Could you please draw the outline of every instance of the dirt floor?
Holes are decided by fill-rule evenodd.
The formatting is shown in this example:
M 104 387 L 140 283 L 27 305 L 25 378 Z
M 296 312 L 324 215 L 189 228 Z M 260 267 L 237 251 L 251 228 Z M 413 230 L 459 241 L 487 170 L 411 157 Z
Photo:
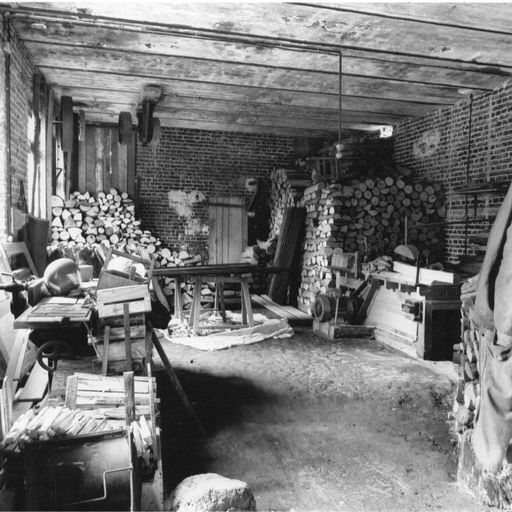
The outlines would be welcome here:
M 289 339 L 265 341 L 252 345 L 215 352 L 206 352 L 166 342 L 166 351 L 209 436 L 199 437 L 174 394 L 162 397 L 164 468 L 167 489 L 171 489 L 185 477 L 197 473 L 213 472 L 248 482 L 255 496 L 258 510 L 338 511 L 468 511 L 487 510 L 459 491 L 456 485 L 456 448 L 447 423 L 447 414 L 452 405 L 453 383 L 445 369 L 451 363 L 426 363 L 414 360 L 372 340 L 327 340 L 302 329 Z M 160 376 L 159 388 L 170 387 L 164 376 Z

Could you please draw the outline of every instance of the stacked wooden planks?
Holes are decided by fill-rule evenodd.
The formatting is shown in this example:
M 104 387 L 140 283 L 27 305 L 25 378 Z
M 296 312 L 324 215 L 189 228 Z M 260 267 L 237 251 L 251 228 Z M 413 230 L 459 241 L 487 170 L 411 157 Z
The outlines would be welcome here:
M 268 294 L 271 299 L 279 304 L 284 304 L 288 299 L 288 289 L 293 279 L 292 270 L 299 260 L 300 245 L 305 223 L 306 209 L 302 207 L 287 207 L 284 211 L 283 220 L 277 244 L 274 262 L 274 267 L 288 269 L 273 275 L 271 280 Z

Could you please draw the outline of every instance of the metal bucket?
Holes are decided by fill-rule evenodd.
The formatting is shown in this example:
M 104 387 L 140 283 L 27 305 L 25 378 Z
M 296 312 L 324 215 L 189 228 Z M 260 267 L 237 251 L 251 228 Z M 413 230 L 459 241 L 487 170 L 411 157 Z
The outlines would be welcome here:
M 133 505 L 140 495 L 140 480 L 137 475 L 137 467 L 133 465 L 131 434 L 122 430 L 117 430 L 106 433 L 37 442 L 27 445 L 24 451 L 26 502 L 26 510 L 131 510 L 138 507 Z

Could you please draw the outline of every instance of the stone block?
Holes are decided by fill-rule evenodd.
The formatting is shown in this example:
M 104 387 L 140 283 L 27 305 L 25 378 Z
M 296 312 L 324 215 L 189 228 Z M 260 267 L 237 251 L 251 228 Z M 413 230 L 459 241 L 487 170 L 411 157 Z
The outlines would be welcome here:
M 191 476 L 183 480 L 170 495 L 164 506 L 164 510 L 176 512 L 220 512 L 253 511 L 257 510 L 254 497 L 247 483 L 239 480 L 230 479 L 214 473 L 205 473 Z

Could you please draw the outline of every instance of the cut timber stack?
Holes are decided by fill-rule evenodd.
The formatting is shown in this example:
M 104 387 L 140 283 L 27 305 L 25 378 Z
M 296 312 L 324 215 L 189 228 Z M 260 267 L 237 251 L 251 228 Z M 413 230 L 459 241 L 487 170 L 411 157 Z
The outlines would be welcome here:
M 283 221 L 284 209 L 288 207 L 296 206 L 298 201 L 302 198 L 304 189 L 311 184 L 309 173 L 306 169 L 302 171 L 297 170 L 275 169 L 271 173 L 270 210 L 271 210 L 270 237 L 278 235 Z
M 453 411 L 456 432 L 460 441 L 464 432 L 469 429 L 473 428 L 474 419 L 477 415 L 480 398 L 479 367 L 479 349 L 483 338 L 486 334 L 486 330 L 481 328 L 473 321 L 472 316 L 476 295 L 476 288 L 479 276 L 475 276 L 463 283 L 461 289 L 461 340 L 459 346 L 455 346 L 456 351 L 454 359 L 459 359 L 459 377 L 456 396 L 454 402 Z
M 272 300 L 278 304 L 284 304 L 289 303 L 289 298 L 288 289 L 291 284 L 292 290 L 298 286 L 298 278 L 296 270 L 296 266 L 300 260 L 298 257 L 301 240 L 304 227 L 306 211 L 304 207 L 289 207 L 284 210 L 283 221 L 278 239 L 274 261 L 274 267 L 281 269 L 288 269 L 272 275 L 268 295 Z M 293 302 L 296 294 L 292 292 L 294 298 Z
M 405 176 L 389 176 L 376 179 L 352 180 L 346 184 L 315 185 L 306 189 L 302 203 L 308 210 L 303 266 L 302 285 L 299 294 L 299 307 L 308 312 L 317 294 L 327 288 L 332 277 L 329 269 L 332 255 L 336 248 L 347 252 L 371 252 L 370 256 L 391 255 L 395 247 L 405 241 L 405 219 L 408 219 L 408 242 L 418 247 L 423 259 L 433 262 L 442 259 L 444 233 L 442 219 L 445 213 L 444 196 L 440 186 L 409 182 Z

